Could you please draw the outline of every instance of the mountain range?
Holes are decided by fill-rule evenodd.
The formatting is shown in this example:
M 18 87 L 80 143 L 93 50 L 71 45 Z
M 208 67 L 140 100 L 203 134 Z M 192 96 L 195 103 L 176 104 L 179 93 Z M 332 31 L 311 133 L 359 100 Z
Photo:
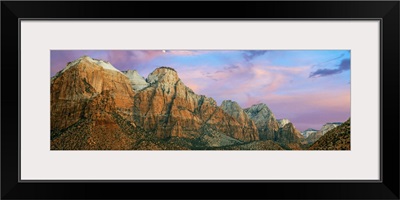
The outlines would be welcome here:
M 317 143 L 320 138 L 325 140 L 330 131 L 344 130 L 340 123 L 328 123 L 319 130 L 307 130 L 301 134 L 288 119 L 277 120 L 266 104 L 261 103 L 242 109 L 237 102 L 230 100 L 224 100 L 219 107 L 213 98 L 197 94 L 183 83 L 175 69 L 168 67 L 159 67 L 149 74 L 147 78 L 142 77 L 136 70 L 120 71 L 105 61 L 84 56 L 76 60 L 68 63 L 66 67 L 51 78 L 51 150 L 58 150 L 303 150 L 312 147 L 319 150 L 328 149 L 335 149 L 323 142 Z M 350 145 L 340 143 L 340 149 L 350 149 Z M 335 138 L 338 134 L 329 134 L 329 139 Z M 313 145 L 318 143 L 318 148 Z

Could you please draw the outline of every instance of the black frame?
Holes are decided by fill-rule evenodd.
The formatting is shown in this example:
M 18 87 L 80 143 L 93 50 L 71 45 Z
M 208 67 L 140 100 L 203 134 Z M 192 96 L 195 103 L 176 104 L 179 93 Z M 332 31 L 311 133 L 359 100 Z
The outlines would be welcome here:
M 396 1 L 357 1 L 353 2 L 333 1 L 280 2 L 268 1 L 246 2 L 90 2 L 21 2 L 1 1 L 1 42 L 2 46 L 1 59 L 2 120 L 1 127 L 1 199 L 79 199 L 88 198 L 92 199 L 109 198 L 117 199 L 124 198 L 146 199 L 153 198 L 242 198 L 295 199 L 299 198 L 316 199 L 399 199 L 399 59 L 399 13 L 400 3 Z M 381 181 L 334 182 L 314 181 L 213 181 L 180 181 L 125 182 L 61 181 L 56 183 L 42 182 L 19 182 L 19 141 L 18 135 L 20 131 L 19 122 L 20 107 L 19 40 L 19 25 L 20 19 L 110 19 L 114 18 L 125 19 L 199 19 L 207 20 L 226 19 L 250 20 L 275 19 L 300 19 L 325 20 L 334 19 L 338 20 L 357 19 L 381 19 L 381 137 L 381 170 Z M 155 193 L 145 193 L 147 188 L 155 189 Z M 221 186 L 230 187 L 229 191 L 222 190 Z M 165 9 L 154 11 L 153 7 L 159 7 Z M 108 12 L 97 12 L 103 10 Z

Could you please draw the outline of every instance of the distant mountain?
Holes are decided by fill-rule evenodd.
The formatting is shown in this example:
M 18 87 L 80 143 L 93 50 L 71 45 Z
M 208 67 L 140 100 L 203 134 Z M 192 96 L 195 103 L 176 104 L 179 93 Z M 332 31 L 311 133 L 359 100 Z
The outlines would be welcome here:
M 286 124 L 291 123 L 288 119 L 277 119 L 278 125 L 279 123 L 279 128 L 283 128 Z
M 328 131 L 312 145 L 309 149 L 312 150 L 350 150 L 350 119 L 347 120 L 347 121 L 340 125 Z
M 335 128 L 340 125 L 341 125 L 341 122 L 331 122 L 323 125 L 319 131 L 311 133 L 307 136 L 305 140 L 306 140 L 308 144 L 311 144 L 318 140 L 321 137 L 327 132 Z
M 300 133 L 306 138 L 310 135 L 310 134 L 315 133 L 319 130 L 317 130 L 311 128 L 307 129 L 304 131 Z
M 51 78 L 51 150 L 58 150 L 208 150 L 275 150 L 290 149 L 297 150 L 304 149 L 305 140 L 303 136 L 288 119 L 277 120 L 266 104 L 257 104 L 245 109 L 241 108 L 237 102 L 230 100 L 223 101 L 219 107 L 213 98 L 197 94 L 183 83 L 179 77 L 177 71 L 169 67 L 158 67 L 144 79 L 136 70 L 119 71 L 108 62 L 84 56 L 76 60 L 68 63 L 65 68 Z M 327 131 L 340 124 L 325 124 L 319 132 L 321 136 Z

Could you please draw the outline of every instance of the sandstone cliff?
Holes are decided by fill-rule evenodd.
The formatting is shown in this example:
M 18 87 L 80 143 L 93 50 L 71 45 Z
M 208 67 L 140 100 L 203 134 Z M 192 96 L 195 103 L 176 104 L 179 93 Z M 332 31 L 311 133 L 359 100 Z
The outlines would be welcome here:
M 51 82 L 51 114 L 52 148 L 57 149 L 97 149 L 101 148 L 108 149 L 128 149 L 130 140 L 126 132 L 119 127 L 114 116 L 118 116 L 132 126 L 135 126 L 132 116 L 133 98 L 135 94 L 130 85 L 128 78 L 120 72 L 114 68 L 109 63 L 84 56 L 73 62 L 68 64 L 65 69 L 56 75 Z

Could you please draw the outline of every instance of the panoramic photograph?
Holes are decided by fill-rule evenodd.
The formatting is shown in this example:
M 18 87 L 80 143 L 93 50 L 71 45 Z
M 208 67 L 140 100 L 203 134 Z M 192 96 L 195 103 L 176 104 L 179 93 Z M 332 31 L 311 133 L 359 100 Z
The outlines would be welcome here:
M 50 150 L 212 150 L 216 151 L 231 150 L 304 150 L 308 151 L 321 150 L 351 150 L 350 112 L 351 104 L 351 50 L 188 50 L 161 49 L 157 50 L 50 50 Z

